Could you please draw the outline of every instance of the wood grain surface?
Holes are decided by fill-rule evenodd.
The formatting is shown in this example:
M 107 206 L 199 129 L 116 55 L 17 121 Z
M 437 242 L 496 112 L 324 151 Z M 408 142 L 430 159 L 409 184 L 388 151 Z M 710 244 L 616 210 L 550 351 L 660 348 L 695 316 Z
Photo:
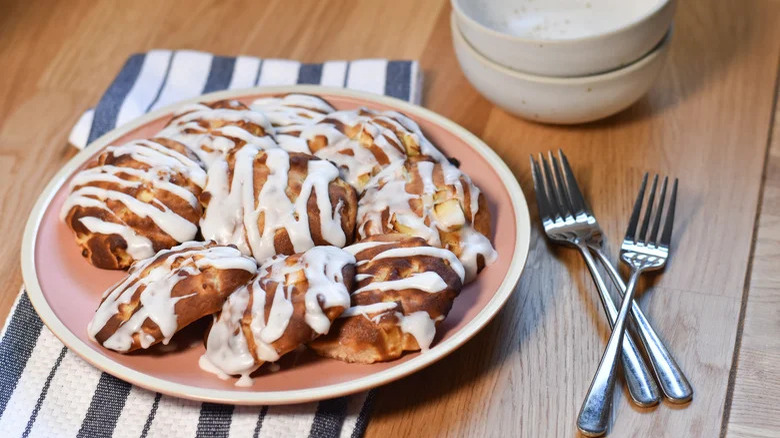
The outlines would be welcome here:
M 419 59 L 425 74 L 424 105 L 457 122 L 484 139 L 509 164 L 533 204 L 528 154 L 559 147 L 565 150 L 614 251 L 644 171 L 679 176 L 681 185 L 672 261 L 666 271 L 643 282 L 640 302 L 697 390 L 692 404 L 681 407 L 665 404 L 649 410 L 631 406 L 624 391 L 616 394 L 612 436 L 777 436 L 780 425 L 780 269 L 780 121 L 772 122 L 780 47 L 780 0 L 679 1 L 669 61 L 652 92 L 626 111 L 601 122 L 573 127 L 538 125 L 515 118 L 487 102 L 465 81 L 452 51 L 449 24 L 450 6 L 446 0 L 351 1 L 121 2 L 0 0 L 0 231 L 7 241 L 0 249 L 0 319 L 4 319 L 20 286 L 19 248 L 23 226 L 33 202 L 53 173 L 74 154 L 66 143 L 68 131 L 84 110 L 95 104 L 129 54 L 154 48 L 197 49 L 223 54 L 289 58 L 310 62 L 368 57 Z M 426 370 L 379 389 L 366 436 L 576 436 L 575 418 L 609 334 L 593 285 L 579 256 L 571 250 L 550 246 L 535 228 L 527 268 L 513 297 L 495 320 L 463 348 Z
M 776 100 L 774 122 L 772 127 L 760 210 L 754 241 L 748 296 L 743 305 L 744 320 L 738 349 L 737 365 L 733 377 L 730 411 L 725 417 L 730 437 L 774 438 L 780 435 L 780 374 L 777 367 L 780 362 L 780 110 Z M 776 90 L 776 99 L 780 98 L 780 90 Z

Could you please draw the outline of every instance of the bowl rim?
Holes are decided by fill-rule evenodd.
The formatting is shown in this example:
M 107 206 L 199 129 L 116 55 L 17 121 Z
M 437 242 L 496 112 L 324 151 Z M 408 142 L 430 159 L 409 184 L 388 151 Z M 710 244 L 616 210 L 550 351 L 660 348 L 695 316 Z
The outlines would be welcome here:
M 644 67 L 662 54 L 669 45 L 673 31 L 673 25 L 671 25 L 664 36 L 658 44 L 642 57 L 631 63 L 605 72 L 590 75 L 565 77 L 536 75 L 511 69 L 488 58 L 471 45 L 462 33 L 454 11 L 451 15 L 451 31 L 454 44 L 462 46 L 471 53 L 472 57 L 490 69 L 498 71 L 504 75 L 531 82 L 555 85 L 568 85 L 597 83 L 616 78 L 640 69 Z
M 619 27 L 602 33 L 574 38 L 564 39 L 530 38 L 517 36 L 501 32 L 485 25 L 468 15 L 459 5 L 460 0 L 450 0 L 453 11 L 468 24 L 493 37 L 513 42 L 528 44 L 562 45 L 594 41 L 599 39 L 611 37 L 637 26 L 658 14 L 666 7 L 677 1 L 675 0 L 661 0 L 657 6 L 641 17 Z
M 105 134 L 69 160 L 51 179 L 39 196 L 26 222 L 21 249 L 22 276 L 30 301 L 43 322 L 62 343 L 91 365 L 134 385 L 173 396 L 192 400 L 243 405 L 270 405 L 300 403 L 347 395 L 386 384 L 428 367 L 459 348 L 484 328 L 501 310 L 517 288 L 530 254 L 532 224 L 527 201 L 518 181 L 506 163 L 486 144 L 474 134 L 447 118 L 421 106 L 395 98 L 361 91 L 310 85 L 267 86 L 215 92 L 184 100 L 146 114 Z M 60 187 L 74 171 L 99 149 L 125 134 L 147 123 L 172 113 L 183 105 L 194 102 L 225 99 L 262 94 L 281 94 L 298 93 L 338 95 L 391 106 L 395 109 L 437 124 L 458 136 L 486 160 L 506 187 L 514 217 L 517 234 L 513 255 L 504 278 L 487 304 L 468 324 L 425 354 L 384 370 L 350 381 L 303 389 L 257 392 L 210 389 L 171 381 L 149 375 L 95 352 L 60 320 L 42 293 L 35 266 L 35 251 L 39 225 L 48 206 Z

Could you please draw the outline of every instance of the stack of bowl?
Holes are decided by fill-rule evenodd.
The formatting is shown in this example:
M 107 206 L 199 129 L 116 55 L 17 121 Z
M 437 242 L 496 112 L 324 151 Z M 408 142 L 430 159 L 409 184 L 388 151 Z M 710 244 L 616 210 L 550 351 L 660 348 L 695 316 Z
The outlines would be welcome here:
M 453 8 L 451 27 L 456 56 L 467 78 L 480 93 L 497 105 L 518 116 L 541 122 L 568 124 L 588 122 L 609 116 L 628 107 L 648 91 L 660 72 L 668 51 L 675 0 L 451 0 Z

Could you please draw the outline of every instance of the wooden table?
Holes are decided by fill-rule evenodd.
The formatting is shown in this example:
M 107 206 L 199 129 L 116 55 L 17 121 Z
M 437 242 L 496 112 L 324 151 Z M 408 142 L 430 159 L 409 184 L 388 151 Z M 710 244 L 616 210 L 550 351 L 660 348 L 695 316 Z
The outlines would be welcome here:
M 374 1 L 175 2 L 0 1 L 0 219 L 0 231 L 8 243 L 0 248 L 0 319 L 4 319 L 21 282 L 18 256 L 22 230 L 33 201 L 54 172 L 74 154 L 66 144 L 67 133 L 83 110 L 94 104 L 130 53 L 156 48 L 193 48 L 220 53 L 292 58 L 310 62 L 364 57 L 419 58 L 425 73 L 424 105 L 456 121 L 484 139 L 507 161 L 533 204 L 527 154 L 564 147 L 609 238 L 613 254 L 643 171 L 656 171 L 681 177 L 681 189 L 673 258 L 666 272 L 647 281 L 640 301 L 697 389 L 693 403 L 682 408 L 666 404 L 644 411 L 629 404 L 624 391 L 616 394 L 613 436 L 769 436 L 780 434 L 780 215 L 780 116 L 773 119 L 780 48 L 780 0 L 680 1 L 668 65 L 653 90 L 631 109 L 601 122 L 573 127 L 544 126 L 522 121 L 492 106 L 466 82 L 454 58 L 449 30 L 450 7 L 447 1 Z M 577 253 L 550 246 L 535 228 L 528 265 L 514 296 L 496 319 L 463 348 L 430 368 L 380 389 L 367 436 L 576 436 L 575 417 L 609 334 L 594 287 Z

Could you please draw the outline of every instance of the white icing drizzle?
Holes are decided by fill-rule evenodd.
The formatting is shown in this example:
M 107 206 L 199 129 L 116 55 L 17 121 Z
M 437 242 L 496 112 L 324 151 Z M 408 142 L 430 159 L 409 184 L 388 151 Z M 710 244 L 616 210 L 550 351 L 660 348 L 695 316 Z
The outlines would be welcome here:
M 354 255 L 356 255 L 365 250 L 385 245 L 391 245 L 397 243 L 393 241 L 380 241 L 366 241 L 355 243 L 344 248 L 344 250 Z M 369 259 L 364 261 L 370 261 Z
M 403 332 L 412 335 L 416 340 L 422 352 L 428 351 L 436 333 L 436 328 L 435 324 L 437 320 L 431 319 L 429 314 L 424 311 L 418 311 L 408 315 L 396 314 L 400 320 L 400 327 Z
M 78 220 L 91 232 L 106 235 L 116 234 L 122 237 L 127 244 L 126 252 L 135 260 L 145 259 L 154 255 L 153 243 L 148 238 L 138 235 L 132 228 L 125 225 L 111 222 L 106 222 L 94 217 L 83 217 Z
M 203 370 L 213 374 L 220 378 L 222 380 L 226 380 L 230 378 L 230 376 L 222 371 L 211 362 L 205 354 L 200 356 L 198 363 L 200 368 Z
M 192 240 L 197 232 L 197 226 L 170 209 L 159 201 L 154 205 L 144 202 L 122 192 L 90 186 L 84 186 L 71 193 L 64 204 L 63 211 L 69 211 L 76 206 L 87 206 L 97 198 L 105 206 L 105 201 L 110 200 L 121 202 L 131 212 L 140 217 L 149 218 L 164 232 L 179 242 Z M 108 211 L 108 207 L 103 207 Z
M 378 254 L 372 258 L 372 261 L 386 258 L 401 257 L 427 256 L 436 257 L 446 260 L 459 277 L 462 283 L 465 278 L 465 271 L 464 267 L 458 258 L 450 251 L 445 249 L 429 246 L 419 246 L 415 247 L 401 247 L 388 249 Z
M 235 386 L 240 387 L 251 387 L 253 384 L 253 379 L 247 375 L 243 375 L 235 382 Z
M 399 113 L 392 111 L 378 112 L 363 108 L 332 112 L 315 123 L 300 121 L 293 123 L 292 119 L 279 120 L 278 124 L 284 126 L 276 131 L 277 139 L 281 148 L 291 151 L 313 153 L 319 157 L 331 161 L 339 167 L 343 178 L 360 192 L 369 178 L 386 166 L 394 162 L 405 160 L 408 146 L 413 154 L 425 154 L 437 161 L 446 162 L 446 157 L 426 139 L 415 122 Z M 309 146 L 319 137 L 324 138 L 326 146 L 313 151 Z M 386 157 L 380 162 L 375 152 Z
M 120 146 L 108 146 L 103 153 L 115 156 L 129 155 L 135 162 L 143 163 L 148 168 L 122 167 L 115 165 L 100 165 L 79 171 L 70 182 L 70 186 L 73 190 L 66 200 L 60 212 L 60 216 L 63 221 L 74 207 L 97 207 L 107 212 L 115 220 L 110 222 L 92 217 L 84 217 L 80 219 L 87 229 L 95 233 L 120 235 L 127 242 L 129 255 L 136 260 L 152 256 L 152 243 L 146 236 L 141 236 L 110 209 L 107 204 L 109 200 L 121 202 L 127 209 L 137 216 L 151 219 L 160 229 L 178 242 L 192 240 L 197 232 L 197 226 L 177 213 L 155 198 L 149 201 L 144 201 L 124 193 L 122 189 L 135 189 L 144 185 L 169 192 L 189 203 L 194 209 L 199 203 L 195 194 L 186 188 L 173 183 L 170 178 L 179 173 L 201 188 L 205 185 L 206 175 L 199 163 L 176 151 L 151 140 L 137 140 Z M 111 184 L 110 188 L 96 187 L 100 183 Z
M 304 321 L 317 333 L 327 333 L 330 327 L 330 321 L 323 310 L 335 307 L 349 308 L 350 299 L 342 273 L 344 267 L 355 262 L 355 257 L 341 249 L 331 246 L 317 246 L 301 254 L 296 264 L 287 264 L 288 256 L 278 255 L 271 258 L 259 268 L 258 275 L 250 284 L 239 289 L 230 296 L 223 307 L 222 312 L 215 320 L 208 337 L 205 358 L 207 366 L 201 366 L 205 371 L 214 372 L 210 365 L 223 374 L 243 376 L 239 382 L 248 382 L 249 374 L 259 367 L 249 349 L 244 332 L 240 330 L 241 321 L 247 310 L 250 294 L 252 301 L 250 330 L 256 347 L 254 354 L 261 362 L 275 362 L 280 356 L 272 344 L 284 335 L 293 313 L 292 295 L 293 285 L 285 287 L 285 278 L 302 270 L 308 284 L 304 297 L 305 307 Z M 267 322 L 265 318 L 266 296 L 265 288 L 271 283 L 277 283 Z
M 206 268 L 217 266 L 221 269 L 239 269 L 254 273 L 257 267 L 254 261 L 244 256 L 236 248 L 217 246 L 206 248 L 202 242 L 187 242 L 168 250 L 160 251 L 157 256 L 137 262 L 131 269 L 127 277 L 104 294 L 104 299 L 88 326 L 88 334 L 93 340 L 111 318 L 118 313 L 120 305 L 130 303 L 137 291 L 143 286 L 140 296 L 140 305 L 133 315 L 119 326 L 113 334 L 102 343 L 104 347 L 116 351 L 127 352 L 133 344 L 133 335 L 140 335 L 141 348 L 147 348 L 156 340 L 142 330 L 142 325 L 148 318 L 158 326 L 163 336 L 163 343 L 167 344 L 178 328 L 175 304 L 180 300 L 194 296 L 199 291 L 194 291 L 190 294 L 176 297 L 171 296 L 173 289 L 180 281 L 188 276 L 200 274 Z M 147 271 L 154 261 L 159 261 L 156 265 Z M 173 268 L 173 263 L 179 261 L 179 267 Z
M 278 148 L 265 151 L 269 175 L 255 200 L 254 164 L 260 151 L 252 145 L 246 145 L 236 152 L 232 180 L 228 182 L 228 163 L 224 160 L 217 161 L 209 171 L 209 179 L 206 190 L 212 195 L 201 222 L 201 229 L 204 237 L 225 244 L 234 244 L 246 254 L 252 255 L 258 260 L 263 260 L 275 254 L 274 239 L 276 230 L 285 229 L 296 252 L 302 252 L 314 246 L 309 221 L 307 202 L 313 192 L 316 196 L 322 238 L 330 244 L 340 247 L 346 245 L 346 235 L 341 226 L 341 205 L 332 206 L 328 190 L 330 183 L 338 177 L 338 170 L 330 163 L 324 160 L 310 160 L 306 177 L 296 200 L 292 201 L 286 193 L 290 166 L 290 156 L 285 150 Z M 264 215 L 264 225 L 261 231 L 257 225 L 260 214 Z
M 198 199 L 193 192 L 185 188 L 172 183 L 168 179 L 169 174 L 160 168 L 154 175 L 148 170 L 126 167 L 118 167 L 111 165 L 102 165 L 97 167 L 86 169 L 76 174 L 71 181 L 71 187 L 74 187 L 99 182 L 106 182 L 129 188 L 137 188 L 146 183 L 151 185 L 155 188 L 167 191 L 175 195 L 188 202 L 191 206 L 196 207 L 199 203 Z M 137 180 L 127 180 L 117 175 L 124 174 L 137 178 Z
M 441 246 L 438 230 L 434 226 L 426 224 L 426 218 L 432 215 L 428 212 L 432 207 L 432 200 L 423 206 L 424 214 L 420 217 L 413 211 L 410 205 L 410 201 L 419 197 L 406 191 L 407 177 L 404 162 L 400 161 L 392 164 L 379 173 L 369 184 L 362 196 L 358 205 L 357 221 L 359 234 L 363 238 L 384 233 L 382 217 L 384 210 L 389 210 L 390 214 L 389 220 L 384 225 L 388 226 L 395 231 L 423 238 L 431 245 Z M 364 225 L 369 222 L 373 225 L 369 230 L 365 229 Z M 396 229 L 395 224 L 401 225 L 404 229 Z
M 160 168 L 164 169 L 169 168 L 186 175 L 197 185 L 201 188 L 205 186 L 206 180 L 206 173 L 202 168 L 200 163 L 193 160 L 181 153 L 165 146 L 152 140 L 137 140 L 120 146 L 110 146 L 105 149 L 106 152 L 111 152 L 114 156 L 129 155 L 135 160 L 142 162 L 154 168 Z
M 460 238 L 459 252 L 458 256 L 465 269 L 465 281 L 470 282 L 476 277 L 479 255 L 484 257 L 486 265 L 495 262 L 497 254 L 488 238 L 475 230 L 472 225 L 479 209 L 479 201 L 480 191 L 465 174 L 447 162 L 418 161 L 407 167 L 404 162 L 393 163 L 373 178 L 360 199 L 357 216 L 358 234 L 363 238 L 372 235 L 383 234 L 386 228 L 396 232 L 421 237 L 431 245 L 442 247 L 440 232 L 457 232 Z M 454 188 L 455 194 L 449 201 L 456 200 L 458 205 L 448 212 L 439 213 L 436 209 L 435 195 L 448 187 Z M 406 184 L 415 178 L 409 171 L 416 172 L 422 183 L 423 194 L 411 194 L 406 191 Z M 447 187 L 437 187 L 433 180 L 434 171 L 437 166 L 441 168 L 444 182 Z M 416 199 L 422 210 L 422 215 L 415 212 L 409 203 Z M 469 198 L 468 212 L 463 209 L 467 194 Z M 387 221 L 383 221 L 382 215 L 386 210 L 390 213 Z
M 384 111 L 377 113 L 376 119 L 385 123 L 391 124 L 395 127 L 394 131 L 399 132 L 406 132 L 405 136 L 409 137 L 411 141 L 419 145 L 421 154 L 426 155 L 439 162 L 447 162 L 446 157 L 424 136 L 416 122 L 402 114 L 395 111 Z
M 202 358 L 209 366 L 200 363 L 202 370 L 224 376 L 241 374 L 247 375 L 257 368 L 255 360 L 243 332 L 240 328 L 242 319 L 249 301 L 250 293 L 254 300 L 260 299 L 260 310 L 265 307 L 265 293 L 259 289 L 257 276 L 252 283 L 239 289 L 232 294 L 223 306 L 221 313 L 215 317 L 206 342 L 206 351 Z M 253 304 L 252 322 L 250 327 L 256 339 L 265 326 L 263 319 L 264 315 L 263 311 L 255 312 L 257 305 Z M 277 360 L 278 356 L 272 346 L 259 342 L 256 353 L 263 361 L 272 361 Z
M 353 306 L 343 312 L 339 317 L 343 318 L 361 315 L 367 318 L 369 314 L 384 313 L 397 307 L 397 302 L 379 302 L 373 304 Z
M 326 334 L 330 327 L 330 321 L 324 313 L 321 308 L 341 307 L 345 309 L 350 308 L 350 300 L 349 293 L 344 283 L 342 270 L 346 265 L 355 263 L 354 256 L 338 248 L 331 246 L 322 246 L 313 248 L 305 253 L 302 258 L 305 273 L 309 284 L 305 299 L 306 307 L 306 322 L 314 331 L 320 334 Z M 320 305 L 319 299 L 323 299 Z
M 461 253 L 459 257 L 466 269 L 466 278 L 467 282 L 473 280 L 477 275 L 477 260 L 479 255 L 483 255 L 486 266 L 494 263 L 497 259 L 498 255 L 488 238 L 475 230 L 473 227 L 463 227 L 461 234 Z
M 286 126 L 317 123 L 323 116 L 336 110 L 321 98 L 315 96 L 304 94 L 289 94 L 281 97 L 270 97 L 257 99 L 251 104 L 250 108 L 255 111 L 263 112 L 267 117 L 273 126 Z
M 157 134 L 158 137 L 166 137 L 179 141 L 195 152 L 208 168 L 216 161 L 220 159 L 237 146 L 236 139 L 263 149 L 270 149 L 278 146 L 270 136 L 274 131 L 266 115 L 260 112 L 237 108 L 223 108 L 213 109 L 204 104 L 199 103 L 185 106 L 174 116 L 169 125 Z M 249 123 L 261 127 L 267 135 L 258 136 L 235 124 L 239 122 Z M 224 126 L 217 128 L 205 128 L 198 122 L 219 120 L 228 123 Z
M 382 126 L 372 122 L 370 115 L 365 109 L 340 111 L 329 114 L 320 124 L 334 124 L 334 120 L 357 132 L 357 139 L 345 135 L 339 136 L 323 127 L 329 141 L 327 146 L 315 152 L 317 156 L 331 161 L 338 166 L 342 173 L 342 177 L 360 192 L 365 182 L 365 177 L 371 177 L 376 173 L 376 169 L 393 162 L 405 159 L 406 154 L 401 141 L 394 132 Z M 387 157 L 388 163 L 380 164 L 373 152 L 362 142 L 369 141 L 373 146 L 380 149 L 383 154 Z M 309 130 L 300 136 L 307 139 L 314 134 L 322 135 L 322 131 Z
M 422 351 L 427 351 L 435 335 L 435 322 L 441 320 L 443 316 L 433 320 L 426 311 L 419 311 L 406 315 L 399 311 L 394 311 L 397 307 L 397 302 L 379 302 L 352 306 L 340 315 L 341 318 L 363 316 L 378 325 L 382 315 L 392 311 L 398 319 L 398 325 L 403 332 L 414 336 Z M 367 259 L 359 260 L 356 265 L 360 266 L 379 260 L 393 258 L 409 258 L 419 256 L 437 257 L 448 262 L 451 269 L 458 275 L 462 282 L 465 276 L 465 268 L 454 254 L 448 250 L 425 245 L 408 247 L 398 246 L 399 241 L 373 241 L 369 240 L 351 245 L 343 249 L 360 257 L 361 252 L 375 248 L 385 246 L 389 247 Z M 447 289 L 448 285 L 440 275 L 434 271 L 413 272 L 412 274 L 406 277 L 394 280 L 370 282 L 352 292 L 353 296 L 369 291 L 385 292 L 412 289 L 428 293 L 441 293 Z M 355 280 L 360 281 L 371 278 L 370 274 L 357 273 Z
M 375 282 L 369 284 L 354 291 L 351 295 L 356 295 L 366 291 L 381 291 L 413 289 L 423 291 L 429 293 L 437 293 L 442 291 L 447 288 L 447 284 L 438 273 L 431 271 L 413 273 L 413 274 L 407 277 L 395 280 Z
M 331 123 L 317 123 L 309 125 L 295 125 L 283 126 L 276 128 L 276 139 L 280 147 L 291 152 L 300 152 L 312 154 L 315 153 L 309 148 L 309 143 L 315 141 L 319 136 L 325 139 L 324 143 L 328 145 L 333 145 L 340 141 L 345 141 L 346 136 Z

